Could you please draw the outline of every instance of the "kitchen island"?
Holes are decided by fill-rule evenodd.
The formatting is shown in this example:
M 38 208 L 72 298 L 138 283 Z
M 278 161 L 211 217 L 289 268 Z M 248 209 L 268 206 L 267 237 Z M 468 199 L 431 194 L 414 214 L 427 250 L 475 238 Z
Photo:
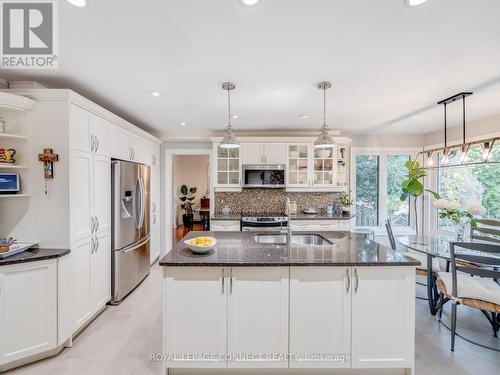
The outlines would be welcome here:
M 413 374 L 415 330 L 415 268 L 420 262 L 350 232 L 293 233 L 290 244 L 286 244 L 286 236 L 279 233 L 231 232 L 212 232 L 218 242 L 216 248 L 203 255 L 195 254 L 180 241 L 159 263 L 164 269 L 164 355 L 166 371 L 173 374 L 218 373 L 322 373 L 327 369 L 329 374 Z M 185 239 L 208 233 L 190 232 Z

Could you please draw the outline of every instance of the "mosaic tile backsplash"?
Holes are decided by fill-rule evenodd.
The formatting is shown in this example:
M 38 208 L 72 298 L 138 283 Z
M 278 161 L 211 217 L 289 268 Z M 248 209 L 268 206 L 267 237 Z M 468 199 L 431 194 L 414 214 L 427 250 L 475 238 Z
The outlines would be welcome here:
M 222 210 L 226 205 L 231 209 L 231 213 L 236 214 L 284 214 L 286 201 L 287 198 L 297 202 L 297 211 L 300 212 L 309 208 L 313 208 L 320 213 L 325 213 L 327 205 L 334 205 L 334 213 L 339 213 L 343 210 L 340 201 L 341 193 L 335 192 L 288 192 L 283 189 L 245 189 L 240 192 L 215 192 L 215 214 L 222 214 Z

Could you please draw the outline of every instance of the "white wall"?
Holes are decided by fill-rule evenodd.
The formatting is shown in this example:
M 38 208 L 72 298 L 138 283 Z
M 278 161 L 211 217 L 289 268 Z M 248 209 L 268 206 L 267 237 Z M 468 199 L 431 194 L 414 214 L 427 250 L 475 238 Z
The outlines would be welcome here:
M 182 215 L 183 211 L 180 207 L 180 203 L 178 198 L 179 194 L 180 188 L 184 183 L 189 188 L 195 186 L 197 187 L 196 199 L 194 201 L 194 207 L 198 208 L 200 204 L 200 198 L 205 195 L 209 188 L 209 174 L 210 170 L 209 163 L 209 155 L 173 155 L 173 184 L 174 200 L 172 206 L 177 208 L 173 213 L 173 223 L 182 224 Z

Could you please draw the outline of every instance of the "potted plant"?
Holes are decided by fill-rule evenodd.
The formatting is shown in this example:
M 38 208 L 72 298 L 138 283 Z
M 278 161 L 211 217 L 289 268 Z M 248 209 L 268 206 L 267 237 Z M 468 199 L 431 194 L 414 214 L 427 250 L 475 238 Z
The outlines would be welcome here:
M 350 195 L 351 194 L 351 190 L 347 193 L 345 193 L 341 195 L 340 201 L 342 205 L 342 211 L 343 215 L 349 215 L 350 213 L 350 207 L 352 206 L 354 202 Z
M 424 187 L 421 181 L 420 181 L 426 174 L 421 167 L 419 162 L 417 161 L 408 160 L 405 164 L 405 166 L 408 171 L 405 180 L 401 183 L 402 193 L 400 197 L 400 201 L 406 201 L 409 197 L 413 197 L 414 208 L 415 216 L 415 226 L 416 234 L 419 234 L 418 226 L 417 205 L 417 199 L 422 195 L 424 191 Z
M 185 228 L 192 229 L 193 225 L 193 212 L 192 208 L 193 202 L 195 198 L 195 194 L 197 191 L 197 187 L 192 187 L 188 189 L 187 185 L 182 185 L 180 189 L 181 196 L 179 198 L 181 202 L 181 208 L 185 211 L 182 217 L 183 219 L 183 224 Z

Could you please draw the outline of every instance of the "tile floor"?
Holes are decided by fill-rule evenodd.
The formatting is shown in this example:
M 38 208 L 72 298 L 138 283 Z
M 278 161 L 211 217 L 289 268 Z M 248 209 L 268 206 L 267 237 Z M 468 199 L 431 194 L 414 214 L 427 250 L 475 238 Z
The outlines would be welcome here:
M 78 374 L 105 375 L 158 375 L 162 374 L 161 363 L 149 361 L 149 353 L 161 351 L 162 345 L 162 327 L 161 268 L 155 264 L 150 275 L 120 306 L 108 308 L 81 336 L 76 339 L 72 348 L 66 349 L 56 357 L 48 359 L 8 372 L 9 375 L 74 375 Z M 416 375 L 488 375 L 499 373 L 500 365 L 500 353 L 477 347 L 458 338 L 455 353 L 449 351 L 449 332 L 430 315 L 426 301 L 417 300 L 416 323 Z M 472 329 L 477 331 L 477 327 L 484 328 L 486 335 L 490 334 L 488 323 L 477 311 L 461 311 L 459 317 L 463 317 L 462 322 L 467 321 L 469 317 L 476 322 Z

